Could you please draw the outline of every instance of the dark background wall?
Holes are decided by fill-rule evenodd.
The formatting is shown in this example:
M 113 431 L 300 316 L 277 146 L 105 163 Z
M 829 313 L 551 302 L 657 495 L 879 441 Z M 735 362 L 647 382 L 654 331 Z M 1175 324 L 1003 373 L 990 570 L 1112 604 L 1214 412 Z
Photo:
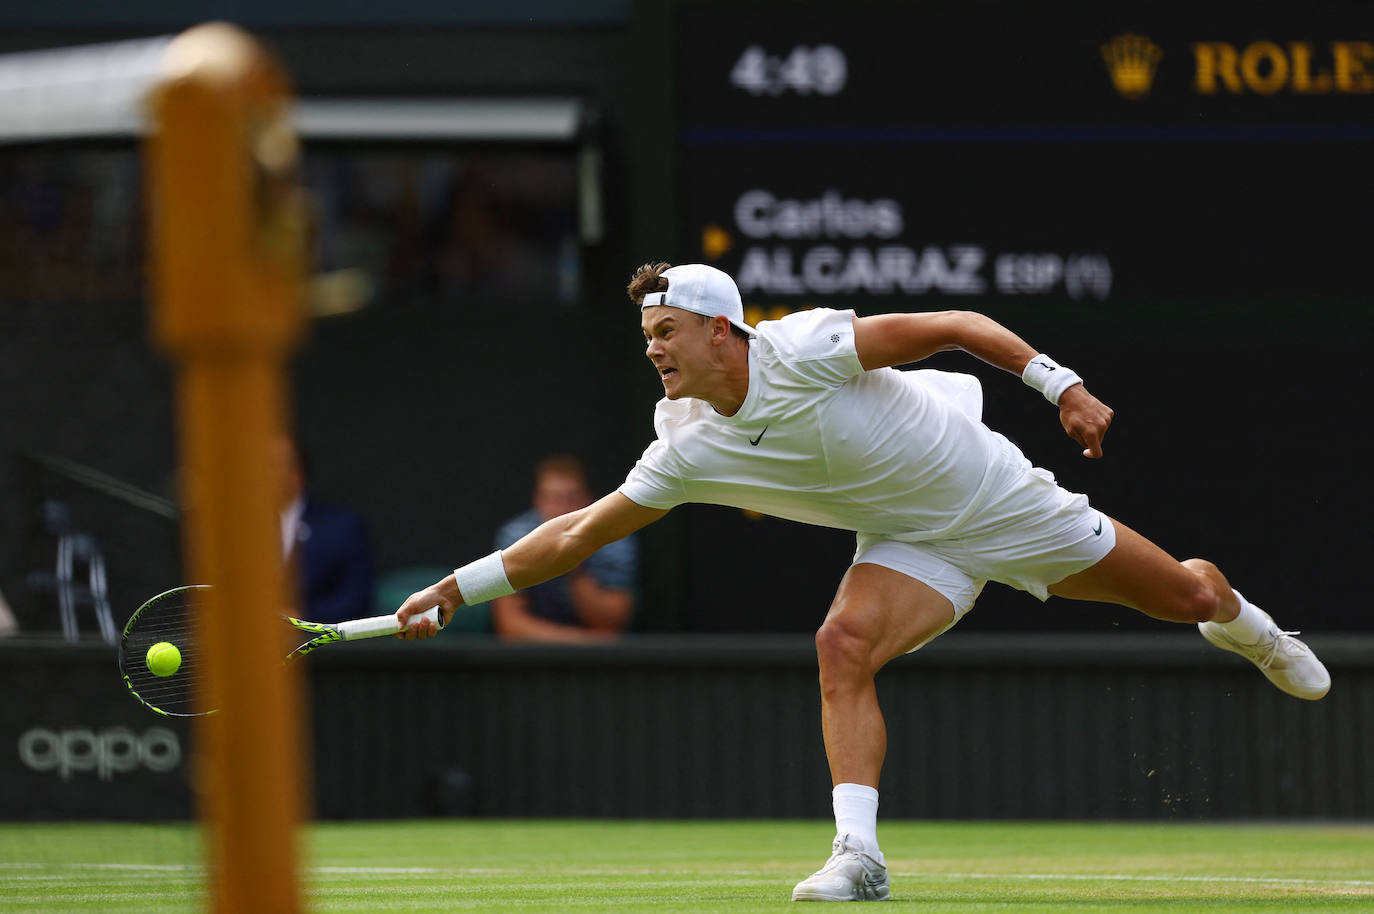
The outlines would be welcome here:
M 322 818 L 457 816 L 824 817 L 830 813 L 811 644 L 801 635 L 664 635 L 584 649 L 447 637 L 419 645 L 369 642 L 312 654 L 309 672 L 315 813 Z M 883 816 L 897 818 L 1233 820 L 1263 818 L 1368 819 L 1374 812 L 1374 734 L 1360 724 L 1374 709 L 1369 636 L 1312 638 L 1331 670 L 1335 688 L 1322 702 L 1300 702 L 1276 691 L 1246 663 L 1183 633 L 973 635 L 960 631 L 888 666 L 877 681 L 891 733 L 883 784 Z M 0 664 L 17 674 L 11 700 L 0 706 L 0 819 L 186 817 L 195 808 L 191 760 L 195 726 L 149 714 L 117 686 L 108 650 L 31 641 L 0 643 Z M 444 695 L 440 704 L 410 700 L 417 695 Z
M 817 304 L 873 311 L 959 307 L 986 310 L 1080 373 L 1118 413 L 1103 462 L 1086 463 L 1059 430 L 1053 409 L 1013 379 L 951 354 L 932 363 L 982 376 L 989 420 L 1067 484 L 1176 554 L 1214 558 L 1245 592 L 1291 625 L 1333 631 L 1370 627 L 1354 576 L 1369 546 L 1369 491 L 1358 424 L 1368 392 L 1371 104 L 1370 91 L 1199 96 L 1188 88 L 1192 41 L 1308 43 L 1315 69 L 1332 68 L 1330 43 L 1374 41 L 1359 3 L 1315 3 L 1268 21 L 1227 3 L 1156 8 L 1122 4 L 1006 10 L 1001 6 L 867 4 L 855 15 L 833 4 L 643 4 L 408 5 L 404 10 L 250 4 L 63 9 L 62 22 L 38 9 L 6 10 L 0 51 L 169 32 L 211 16 L 235 19 L 262 35 L 281 55 L 301 96 L 575 97 L 586 103 L 602 158 L 606 237 L 580 249 L 581 283 L 573 301 L 492 296 L 377 305 L 315 325 L 295 365 L 297 424 L 314 457 L 316 490 L 360 508 L 371 521 L 380 565 L 452 564 L 487 550 L 494 526 L 526 502 L 532 462 L 554 449 L 582 452 L 600 489 L 612 489 L 650 438 L 654 380 L 640 363 L 639 336 L 621 290 L 630 270 L 646 259 L 713 260 L 739 274 L 755 249 L 799 276 L 807 252 L 827 244 L 850 258 L 857 247 L 983 248 L 983 293 L 789 290 L 784 282 L 746 287 L 745 301 L 765 315 Z M 42 301 L 4 294 L 0 332 L 0 588 L 28 624 L 45 624 L 46 596 L 29 590 L 29 573 L 52 561 L 40 514 L 44 498 L 61 496 L 106 546 L 120 621 L 147 594 L 179 581 L 175 524 L 37 469 L 17 455 L 32 451 L 78 461 L 169 499 L 175 495 L 169 372 L 147 348 L 143 298 L 138 292 L 97 301 Z M 669 631 L 811 630 L 850 555 L 850 536 L 687 506 L 647 533 L 642 628 Z M 905 227 L 896 237 L 746 237 L 734 209 L 742 193 L 761 188 L 782 199 L 895 200 Z M 749 46 L 779 58 L 827 43 L 846 51 L 851 83 L 833 97 L 785 88 L 753 93 L 730 78 Z M 1038 604 L 994 586 L 962 627 L 1110 629 L 1150 625 L 1123 610 Z M 1113 269 L 1107 291 L 1074 297 L 1065 282 L 1012 295 L 997 289 L 991 259 L 1005 252 L 1104 257 Z M 1126 31 L 1148 35 L 1166 51 L 1151 95 L 1132 103 L 1113 91 L 1099 46 Z M 458 145 L 452 156 L 529 153 L 518 145 Z M 731 239 L 725 251 L 702 245 L 709 226 Z M 1 289 L 25 267 L 8 262 Z
M 601 152 L 606 232 L 604 240 L 581 250 L 582 281 L 572 301 L 510 298 L 479 290 L 456 299 L 376 303 L 359 313 L 314 324 L 294 364 L 296 425 L 313 461 L 313 489 L 322 497 L 356 506 L 370 520 L 379 568 L 431 563 L 445 565 L 488 550 L 497 524 L 527 506 L 534 462 L 554 450 L 584 454 L 598 489 L 613 489 L 652 434 L 649 414 L 632 409 L 636 384 L 652 377 L 634 371 L 639 335 L 623 293 L 626 253 L 624 9 L 592 4 L 551 17 L 537 4 L 483 10 L 480 4 L 463 15 L 437 6 L 426 16 L 412 10 L 381 22 L 352 19 L 345 9 L 324 19 L 302 10 L 284 18 L 267 5 L 230 10 L 278 51 L 301 97 L 336 95 L 505 98 L 533 94 L 582 100 Z M 0 477 L 7 509 L 0 520 L 0 587 L 27 624 L 50 625 L 48 595 L 29 591 L 29 572 L 52 563 L 52 538 L 43 533 L 43 501 L 56 496 L 74 508 L 74 523 L 97 534 L 107 550 L 117 617 L 178 577 L 176 526 L 32 466 L 17 455 L 31 451 L 81 462 L 164 497 L 175 497 L 170 373 L 161 357 L 150 351 L 141 283 L 133 295 L 91 301 L 23 301 L 10 294 L 0 315 L 0 424 L 5 451 Z M 7 30 L 0 51 L 58 46 L 176 30 L 203 18 L 185 8 L 138 7 L 119 16 L 87 11 L 88 28 L 53 27 Z M 532 153 L 575 160 L 575 146 L 449 144 L 439 154 L 495 158 Z M 139 234 L 138 211 L 130 207 L 130 231 Z M 98 150 L 131 148 L 128 144 L 100 143 Z

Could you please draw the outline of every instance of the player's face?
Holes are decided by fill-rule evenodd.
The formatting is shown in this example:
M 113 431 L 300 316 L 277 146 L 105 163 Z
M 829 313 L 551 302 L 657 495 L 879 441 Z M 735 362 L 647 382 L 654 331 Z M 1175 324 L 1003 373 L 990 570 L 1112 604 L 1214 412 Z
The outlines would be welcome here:
M 694 390 L 693 383 L 700 380 L 701 368 L 709 361 L 710 349 L 709 323 L 699 321 L 696 315 L 668 306 L 653 306 L 643 309 L 641 324 L 646 342 L 646 355 L 659 373 L 665 396 L 671 400 L 682 397 L 701 396 L 700 392 Z

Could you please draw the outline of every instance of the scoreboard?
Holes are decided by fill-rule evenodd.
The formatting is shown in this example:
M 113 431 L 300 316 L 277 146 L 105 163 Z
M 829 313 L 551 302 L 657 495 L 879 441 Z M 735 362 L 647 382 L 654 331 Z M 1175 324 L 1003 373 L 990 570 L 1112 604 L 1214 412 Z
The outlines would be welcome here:
M 958 308 L 986 312 L 1079 370 L 1118 413 L 1103 461 L 1087 461 L 1018 383 L 968 357 L 937 356 L 933 364 L 983 377 L 988 421 L 1071 488 L 1171 550 L 1212 557 L 1259 600 L 1304 607 L 1312 630 L 1367 629 L 1374 623 L 1338 594 L 1314 607 L 1294 578 L 1278 569 L 1358 566 L 1368 534 L 1346 504 L 1370 505 L 1367 473 L 1355 447 L 1321 447 L 1308 438 L 1313 429 L 1346 429 L 1349 403 L 1368 399 L 1367 351 L 1374 342 L 1374 12 L 1367 3 L 1329 2 L 1256 7 L 1206 0 L 1191 4 L 1089 3 L 678 0 L 667 15 L 661 67 L 672 79 L 673 195 L 655 214 L 672 222 L 674 262 L 710 262 L 736 277 L 751 321 L 810 306 L 852 308 L 861 314 Z M 705 568 L 727 543 L 750 571 L 722 584 L 686 575 L 684 599 L 702 630 L 814 629 L 853 551 L 851 535 L 691 505 L 682 510 L 682 567 Z M 960 628 L 1158 627 L 1131 612 L 1056 603 L 1053 610 L 991 587 L 979 604 L 1009 603 L 973 614 Z
M 1078 305 L 1123 317 L 1168 302 L 1233 301 L 1270 306 L 1367 297 L 1374 179 L 1374 14 L 1357 4 L 1295 6 L 1278 18 L 1236 7 L 861 2 L 682 3 L 677 7 L 676 72 L 679 155 L 678 247 L 735 274 L 746 301 L 770 311 L 817 303 L 875 310 L 976 306 L 992 312 Z

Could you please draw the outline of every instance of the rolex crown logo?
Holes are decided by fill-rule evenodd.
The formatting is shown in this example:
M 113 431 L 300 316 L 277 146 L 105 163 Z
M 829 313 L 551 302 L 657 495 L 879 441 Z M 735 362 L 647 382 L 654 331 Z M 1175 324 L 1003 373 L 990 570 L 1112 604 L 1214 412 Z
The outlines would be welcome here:
M 1149 93 L 1157 65 L 1163 54 L 1162 50 L 1147 37 L 1128 33 L 1116 36 L 1108 43 L 1101 46 L 1101 51 L 1116 91 L 1126 99 L 1137 99 Z

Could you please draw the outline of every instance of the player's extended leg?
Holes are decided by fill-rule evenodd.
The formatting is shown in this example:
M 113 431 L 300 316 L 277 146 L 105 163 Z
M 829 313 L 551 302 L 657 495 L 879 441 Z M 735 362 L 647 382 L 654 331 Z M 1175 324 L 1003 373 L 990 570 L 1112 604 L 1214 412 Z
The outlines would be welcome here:
M 873 678 L 882 665 L 938 634 L 955 619 L 952 602 L 927 585 L 892 569 L 862 562 L 848 569 L 816 640 L 822 701 L 823 736 L 832 776 L 838 832 L 831 857 L 820 871 L 797 885 L 792 900 L 842 901 L 847 900 L 884 900 L 889 894 L 887 874 L 876 838 L 877 785 L 886 749 L 886 733 Z
M 1304 643 L 1279 630 L 1267 614 L 1242 599 L 1215 565 L 1201 558 L 1177 561 L 1152 542 L 1114 519 L 1117 543 L 1110 553 L 1095 565 L 1048 588 L 1051 594 L 1068 598 L 1122 604 L 1161 620 L 1197 624 L 1205 637 L 1215 645 L 1239 653 L 1256 663 L 1270 680 L 1282 690 L 1297 697 L 1313 700 L 1324 697 L 1331 683 L 1326 669 Z

